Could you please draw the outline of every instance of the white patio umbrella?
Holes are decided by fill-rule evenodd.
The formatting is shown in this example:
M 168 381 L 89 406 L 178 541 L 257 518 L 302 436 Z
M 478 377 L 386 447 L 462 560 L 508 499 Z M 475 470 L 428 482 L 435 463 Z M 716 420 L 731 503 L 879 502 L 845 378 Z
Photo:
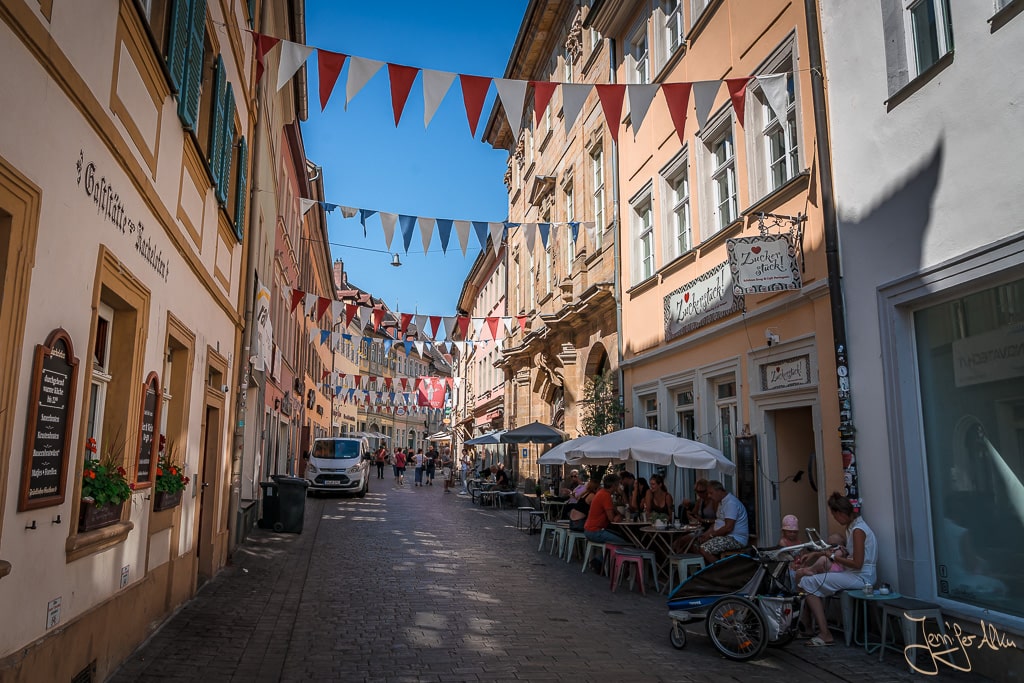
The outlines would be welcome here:
M 568 449 L 566 453 L 566 463 L 572 464 L 631 460 L 665 466 L 672 465 L 685 468 L 703 470 L 717 469 L 726 474 L 734 474 L 736 467 L 720 451 L 703 443 L 675 436 L 669 433 L 637 427 L 632 427 L 604 435 Z
M 560 443 L 542 455 L 538 460 L 538 465 L 564 465 L 567 461 L 566 454 L 569 449 L 586 443 L 598 437 L 588 435 L 584 435 L 574 439 Z

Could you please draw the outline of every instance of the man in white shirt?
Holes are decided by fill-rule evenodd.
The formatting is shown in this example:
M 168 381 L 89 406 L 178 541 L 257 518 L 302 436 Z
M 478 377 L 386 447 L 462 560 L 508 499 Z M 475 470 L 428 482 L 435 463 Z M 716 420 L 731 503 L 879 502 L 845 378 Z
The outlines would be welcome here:
M 749 535 L 747 513 L 742 503 L 732 494 L 727 492 L 721 482 L 711 481 L 708 485 L 709 496 L 717 505 L 717 514 L 715 524 L 698 538 L 699 550 L 707 565 L 717 561 L 725 551 L 742 549 L 747 546 Z

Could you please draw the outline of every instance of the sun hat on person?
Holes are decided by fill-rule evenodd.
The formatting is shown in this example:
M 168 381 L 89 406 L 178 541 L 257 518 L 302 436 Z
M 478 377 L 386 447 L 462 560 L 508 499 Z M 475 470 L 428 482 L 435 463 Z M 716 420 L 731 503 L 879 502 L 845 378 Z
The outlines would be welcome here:
M 782 530 L 794 531 L 799 530 L 799 522 L 797 516 L 793 515 L 785 515 L 782 521 Z

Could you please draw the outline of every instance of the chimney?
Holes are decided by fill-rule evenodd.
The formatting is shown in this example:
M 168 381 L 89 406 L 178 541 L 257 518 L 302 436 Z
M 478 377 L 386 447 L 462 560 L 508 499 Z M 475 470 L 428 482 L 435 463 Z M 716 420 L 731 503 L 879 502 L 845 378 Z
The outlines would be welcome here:
M 343 260 L 339 258 L 334 261 L 333 270 L 335 289 L 340 290 L 346 288 L 347 278 L 345 273 Z

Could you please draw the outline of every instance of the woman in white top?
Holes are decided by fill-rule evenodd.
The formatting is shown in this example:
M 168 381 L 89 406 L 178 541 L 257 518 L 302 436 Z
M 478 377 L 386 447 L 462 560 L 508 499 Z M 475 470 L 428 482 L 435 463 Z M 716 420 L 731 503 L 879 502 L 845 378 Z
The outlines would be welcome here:
M 874 533 L 854 509 L 849 499 L 835 491 L 828 500 L 828 506 L 833 517 L 838 523 L 846 528 L 846 555 L 840 555 L 829 552 L 809 554 L 807 560 L 812 562 L 823 556 L 827 556 L 830 562 L 840 565 L 845 570 L 841 572 L 829 572 L 803 577 L 799 583 L 801 590 L 806 593 L 806 602 L 818 627 L 818 634 L 809 641 L 808 645 L 814 647 L 827 646 L 833 644 L 833 637 L 828 628 L 825 617 L 823 598 L 832 595 L 841 590 L 860 589 L 867 584 L 874 584 L 876 580 L 877 545 Z

